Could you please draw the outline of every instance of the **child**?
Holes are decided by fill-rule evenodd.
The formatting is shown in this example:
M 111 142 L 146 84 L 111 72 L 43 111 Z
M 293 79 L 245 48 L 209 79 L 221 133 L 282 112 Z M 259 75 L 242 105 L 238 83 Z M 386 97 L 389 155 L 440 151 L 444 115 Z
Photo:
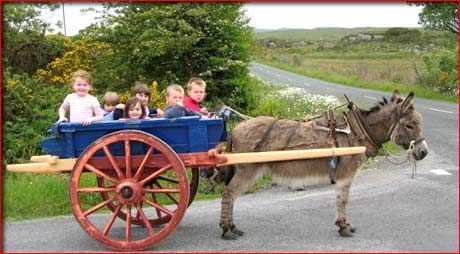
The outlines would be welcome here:
M 147 85 L 142 83 L 137 82 L 136 81 L 135 86 L 132 90 L 132 95 L 135 96 L 141 100 L 141 101 L 144 105 L 146 109 L 146 116 L 150 117 L 154 117 L 156 113 L 157 117 L 162 117 L 163 113 L 162 109 L 158 109 L 153 107 L 148 108 L 148 103 L 150 100 L 151 93 L 150 89 Z
M 204 80 L 200 78 L 191 78 L 188 83 L 187 86 L 188 96 L 185 96 L 184 100 L 183 101 L 185 108 L 192 110 L 196 112 L 199 112 L 205 115 L 209 116 L 210 114 L 206 108 L 205 107 L 201 107 L 201 104 L 204 99 L 205 95 L 206 84 Z
M 95 121 L 102 120 L 102 110 L 98 101 L 97 98 L 89 94 L 92 86 L 92 78 L 89 72 L 83 70 L 79 70 L 74 73 L 71 81 L 73 88 L 75 92 L 71 94 L 67 95 L 63 102 L 58 111 L 59 115 L 58 123 L 60 122 L 69 121 L 66 117 L 67 111 L 70 111 L 70 122 L 78 122 L 84 125 L 88 125 Z
M 120 118 L 120 120 L 135 120 L 144 119 L 146 116 L 146 109 L 144 106 L 143 102 L 137 97 L 132 97 L 127 100 L 125 105 L 123 114 L 123 118 Z
M 203 115 L 202 113 L 193 111 L 184 107 L 183 102 L 182 103 L 184 96 L 184 90 L 180 85 L 174 84 L 167 87 L 167 93 L 166 100 L 168 105 L 164 111 L 164 113 L 163 117 L 166 118 L 174 118 L 188 116 L 198 116 L 202 117 Z
M 118 95 L 114 92 L 107 92 L 104 96 L 102 101 L 103 109 L 103 120 L 114 120 L 114 119 L 113 115 L 116 107 L 119 103 L 119 99 Z

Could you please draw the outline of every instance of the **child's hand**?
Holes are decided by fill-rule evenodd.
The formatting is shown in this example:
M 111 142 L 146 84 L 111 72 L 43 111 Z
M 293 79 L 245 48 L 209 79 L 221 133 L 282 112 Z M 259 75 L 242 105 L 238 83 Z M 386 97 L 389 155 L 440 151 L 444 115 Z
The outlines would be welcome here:
M 93 118 L 87 118 L 89 119 L 82 120 L 81 123 L 83 126 L 86 126 L 91 124 L 93 120 Z
M 119 104 L 114 107 L 120 109 L 124 110 L 125 106 L 126 105 L 119 103 L 121 104 Z
M 57 122 L 57 123 L 64 122 L 68 122 L 68 119 L 65 117 L 60 117 Z
M 209 113 L 208 110 L 204 107 L 200 109 L 200 112 L 206 115 L 210 114 Z
M 160 119 L 161 118 L 164 116 L 164 111 L 160 109 L 157 109 L 157 115 Z

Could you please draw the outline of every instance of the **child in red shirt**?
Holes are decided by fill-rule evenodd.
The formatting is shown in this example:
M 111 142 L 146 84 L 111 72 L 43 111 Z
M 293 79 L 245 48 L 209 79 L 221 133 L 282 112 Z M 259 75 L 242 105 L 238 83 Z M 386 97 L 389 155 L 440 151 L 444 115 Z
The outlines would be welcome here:
M 185 96 L 183 100 L 184 107 L 193 111 L 201 113 L 207 116 L 211 115 L 210 114 L 206 108 L 201 106 L 201 104 L 204 99 L 206 94 L 205 95 L 206 84 L 204 80 L 200 78 L 191 78 L 188 83 L 187 86 L 187 90 L 188 96 Z

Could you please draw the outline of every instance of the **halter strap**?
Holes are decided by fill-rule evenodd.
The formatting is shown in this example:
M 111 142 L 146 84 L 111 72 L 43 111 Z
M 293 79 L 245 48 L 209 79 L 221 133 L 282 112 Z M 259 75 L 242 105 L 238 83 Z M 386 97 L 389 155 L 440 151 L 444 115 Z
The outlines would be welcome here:
M 354 134 L 357 136 L 360 141 L 366 148 L 366 155 L 369 157 L 375 157 L 378 153 L 379 146 L 375 143 L 372 137 L 373 133 L 367 123 L 361 116 L 361 112 L 356 112 L 359 110 L 353 102 L 349 102 L 348 108 L 351 110 L 348 112 L 344 112 L 345 116 L 350 124 Z

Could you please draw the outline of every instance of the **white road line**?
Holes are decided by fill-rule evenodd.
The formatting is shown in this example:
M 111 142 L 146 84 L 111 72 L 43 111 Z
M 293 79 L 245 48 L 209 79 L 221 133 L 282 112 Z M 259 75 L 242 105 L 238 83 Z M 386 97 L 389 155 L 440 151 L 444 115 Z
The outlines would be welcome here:
M 303 83 L 303 85 L 308 86 L 309 86 L 311 85 L 307 83 Z
M 445 113 L 452 114 L 455 112 L 442 110 L 441 109 L 431 108 L 427 108 L 433 111 L 434 111 Z
M 362 96 L 369 99 L 377 100 L 377 98 L 369 96 Z
M 452 174 L 444 170 L 440 169 L 433 169 L 435 170 L 430 170 L 430 172 L 435 174 L 438 175 L 452 175 Z

